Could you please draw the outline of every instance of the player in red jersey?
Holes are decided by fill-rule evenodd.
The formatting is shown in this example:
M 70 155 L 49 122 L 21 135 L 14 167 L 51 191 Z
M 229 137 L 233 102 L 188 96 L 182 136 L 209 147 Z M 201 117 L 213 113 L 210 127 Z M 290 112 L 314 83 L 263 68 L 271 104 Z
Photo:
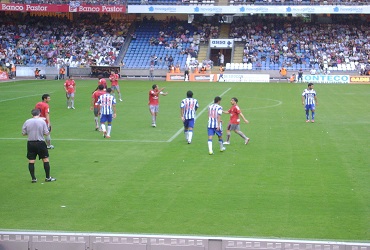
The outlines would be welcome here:
M 105 92 L 107 88 L 107 84 L 106 81 L 103 77 L 103 75 L 98 75 L 98 85 L 94 91 L 93 90 L 92 95 L 95 91 L 99 90 L 99 86 L 102 85 L 103 85 L 103 89 Z
M 35 106 L 35 109 L 39 109 L 41 113 L 40 112 L 40 117 L 44 119 L 48 127 L 50 133 L 51 131 L 51 125 L 49 112 L 49 104 L 48 104 L 51 99 L 49 94 L 45 94 L 43 95 L 42 96 L 42 102 L 38 102 Z M 51 143 L 51 137 L 49 132 L 49 135 L 45 136 L 45 139 L 47 146 L 48 149 L 54 149 L 54 147 Z
M 99 85 L 97 90 L 92 93 L 92 96 L 90 110 L 92 110 L 94 112 L 95 130 L 98 131 L 100 126 L 99 125 L 99 106 L 97 105 L 96 104 L 100 96 L 106 93 L 106 92 L 103 85 Z
M 232 107 L 227 111 L 223 111 L 223 113 L 231 114 L 230 115 L 230 120 L 227 129 L 227 141 L 223 143 L 226 144 L 230 144 L 230 141 L 231 131 L 233 131 L 243 138 L 245 143 L 246 144 L 248 144 L 249 140 L 251 139 L 244 135 L 244 133 L 240 131 L 240 120 L 239 115 L 247 125 L 249 122 L 244 116 L 241 111 L 238 105 L 237 106 L 238 100 L 238 99 L 234 97 L 230 100 Z
M 103 75 L 99 75 L 98 78 L 98 87 L 93 91 L 97 91 L 99 86 L 99 85 L 103 85 L 104 89 L 105 92 L 107 88 L 107 84 L 105 78 L 103 78 Z
M 169 93 L 163 91 L 165 88 L 158 89 L 158 85 L 154 84 L 152 87 L 152 90 L 149 91 L 149 101 L 148 106 L 149 104 L 149 109 L 152 119 L 152 127 L 156 127 L 156 119 L 159 109 L 159 95 L 161 95 L 165 96 Z
M 75 109 L 74 104 L 74 99 L 76 88 L 76 86 L 75 81 L 74 81 L 72 76 L 69 76 L 67 80 L 66 80 L 64 84 L 64 88 L 66 92 L 67 104 L 67 108 L 70 109 Z
M 116 90 L 119 95 L 119 100 L 122 101 L 122 95 L 121 97 L 120 87 L 118 83 L 119 75 L 112 71 L 110 76 L 109 79 L 111 82 L 111 87 L 113 95 L 115 96 L 115 92 Z

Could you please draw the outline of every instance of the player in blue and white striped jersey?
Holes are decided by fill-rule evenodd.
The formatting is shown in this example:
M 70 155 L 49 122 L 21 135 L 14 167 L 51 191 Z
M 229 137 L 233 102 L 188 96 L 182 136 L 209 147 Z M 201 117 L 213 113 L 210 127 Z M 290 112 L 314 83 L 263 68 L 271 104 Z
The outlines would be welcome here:
M 218 137 L 221 152 L 225 151 L 225 147 L 223 146 L 222 131 L 222 122 L 221 117 L 223 109 L 220 105 L 221 99 L 222 98 L 218 96 L 214 98 L 214 103 L 209 106 L 208 118 L 209 116 L 208 123 L 208 144 L 209 154 L 212 155 L 213 153 L 213 149 L 212 140 L 215 133 Z
M 199 105 L 197 99 L 193 98 L 193 92 L 189 90 L 188 92 L 187 90 L 187 98 L 186 98 L 182 100 L 180 105 L 181 113 L 181 118 L 183 122 L 184 126 L 184 132 L 186 140 L 189 144 L 191 143 L 193 134 L 193 130 L 195 122 L 195 115 L 196 111 L 199 107 Z
M 306 111 L 306 122 L 309 122 L 309 112 L 311 109 L 311 121 L 312 123 L 315 122 L 315 107 L 317 104 L 317 99 L 316 92 L 313 88 L 314 83 L 308 83 L 308 88 L 303 91 L 302 96 L 302 105 L 304 105 L 305 113 Z
M 97 105 L 99 106 L 101 129 L 103 133 L 104 138 L 110 138 L 111 129 L 112 125 L 112 119 L 116 117 L 116 101 L 115 97 L 111 94 L 112 90 L 111 88 L 107 88 L 107 93 L 100 96 L 96 104 Z M 105 122 L 106 123 L 107 122 L 108 123 L 108 127 L 106 128 Z

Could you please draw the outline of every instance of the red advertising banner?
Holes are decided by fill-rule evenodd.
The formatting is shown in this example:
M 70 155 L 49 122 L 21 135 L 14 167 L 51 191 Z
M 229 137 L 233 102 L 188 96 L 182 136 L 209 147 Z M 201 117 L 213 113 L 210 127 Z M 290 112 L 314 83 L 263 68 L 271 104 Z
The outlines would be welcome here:
M 98 5 L 70 4 L 72 5 L 63 4 L 59 5 L 55 4 L 24 4 L 4 3 L 0 3 L 0 11 L 4 11 L 27 12 L 69 12 L 92 13 L 126 13 L 126 6 L 122 5 L 102 5 L 96 6 Z
M 3 71 L 0 71 L 0 80 L 8 80 L 9 79 L 8 76 L 7 72 Z
M 100 6 L 94 5 L 81 5 L 77 7 L 73 6 L 70 6 L 66 5 L 69 7 L 69 11 L 67 12 L 79 12 L 84 13 L 88 12 L 103 13 L 125 13 L 126 11 L 126 6 L 118 5 L 98 5 Z
M 213 82 L 217 81 L 217 74 L 190 74 L 189 81 L 207 82 Z
M 166 81 L 184 81 L 184 73 L 167 73 L 166 77 Z

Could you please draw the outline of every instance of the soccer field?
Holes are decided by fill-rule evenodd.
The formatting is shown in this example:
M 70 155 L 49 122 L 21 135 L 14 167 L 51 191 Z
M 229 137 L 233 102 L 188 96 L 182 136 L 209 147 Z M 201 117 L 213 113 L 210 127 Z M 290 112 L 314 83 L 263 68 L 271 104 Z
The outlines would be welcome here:
M 151 128 L 151 119 L 148 109 L 148 94 L 153 82 L 125 80 L 119 81 L 124 101 L 117 103 L 117 117 L 113 122 L 111 138 L 106 140 L 95 128 L 93 113 L 89 110 L 92 91 L 96 88 L 97 80 L 76 79 L 75 111 L 67 109 L 62 80 L 32 80 L 0 83 L 0 109 L 2 120 L 0 127 L 1 164 L 0 185 L 0 230 L 46 230 L 76 232 L 99 232 L 264 237 L 306 239 L 370 241 L 370 148 L 370 85 L 356 85 L 315 84 L 318 100 L 315 123 L 306 123 L 300 95 L 308 84 L 265 83 L 154 82 L 168 91 L 169 95 L 160 97 L 160 109 L 156 128 Z M 50 105 L 52 129 L 52 143 L 56 148 L 50 151 L 51 175 L 58 180 L 52 183 L 43 183 L 44 173 L 41 160 L 35 163 L 38 182 L 32 185 L 26 155 L 26 137 L 21 136 L 21 128 L 25 120 L 31 117 L 31 110 L 45 92 L 51 95 Z M 228 111 L 231 97 L 237 97 L 243 113 L 250 123 L 241 125 L 241 130 L 251 139 L 248 145 L 234 132 L 225 152 L 219 152 L 216 137 L 213 142 L 215 155 L 209 155 L 207 145 L 207 107 L 217 95 L 222 97 L 221 106 Z M 183 136 L 179 105 L 188 90 L 192 90 L 200 105 L 194 131 L 193 142 L 188 145 Z M 224 125 L 228 122 L 230 116 L 223 114 Z

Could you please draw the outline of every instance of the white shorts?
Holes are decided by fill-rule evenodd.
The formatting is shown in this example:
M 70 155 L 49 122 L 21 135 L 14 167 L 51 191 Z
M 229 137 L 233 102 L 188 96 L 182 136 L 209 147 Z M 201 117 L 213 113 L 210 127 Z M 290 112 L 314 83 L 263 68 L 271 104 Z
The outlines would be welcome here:
M 120 92 L 120 90 L 119 85 L 115 85 L 117 86 L 111 86 L 112 91 L 116 91 L 115 90 L 118 92 Z
M 152 113 L 158 113 L 159 111 L 159 105 L 149 105 L 149 108 Z

